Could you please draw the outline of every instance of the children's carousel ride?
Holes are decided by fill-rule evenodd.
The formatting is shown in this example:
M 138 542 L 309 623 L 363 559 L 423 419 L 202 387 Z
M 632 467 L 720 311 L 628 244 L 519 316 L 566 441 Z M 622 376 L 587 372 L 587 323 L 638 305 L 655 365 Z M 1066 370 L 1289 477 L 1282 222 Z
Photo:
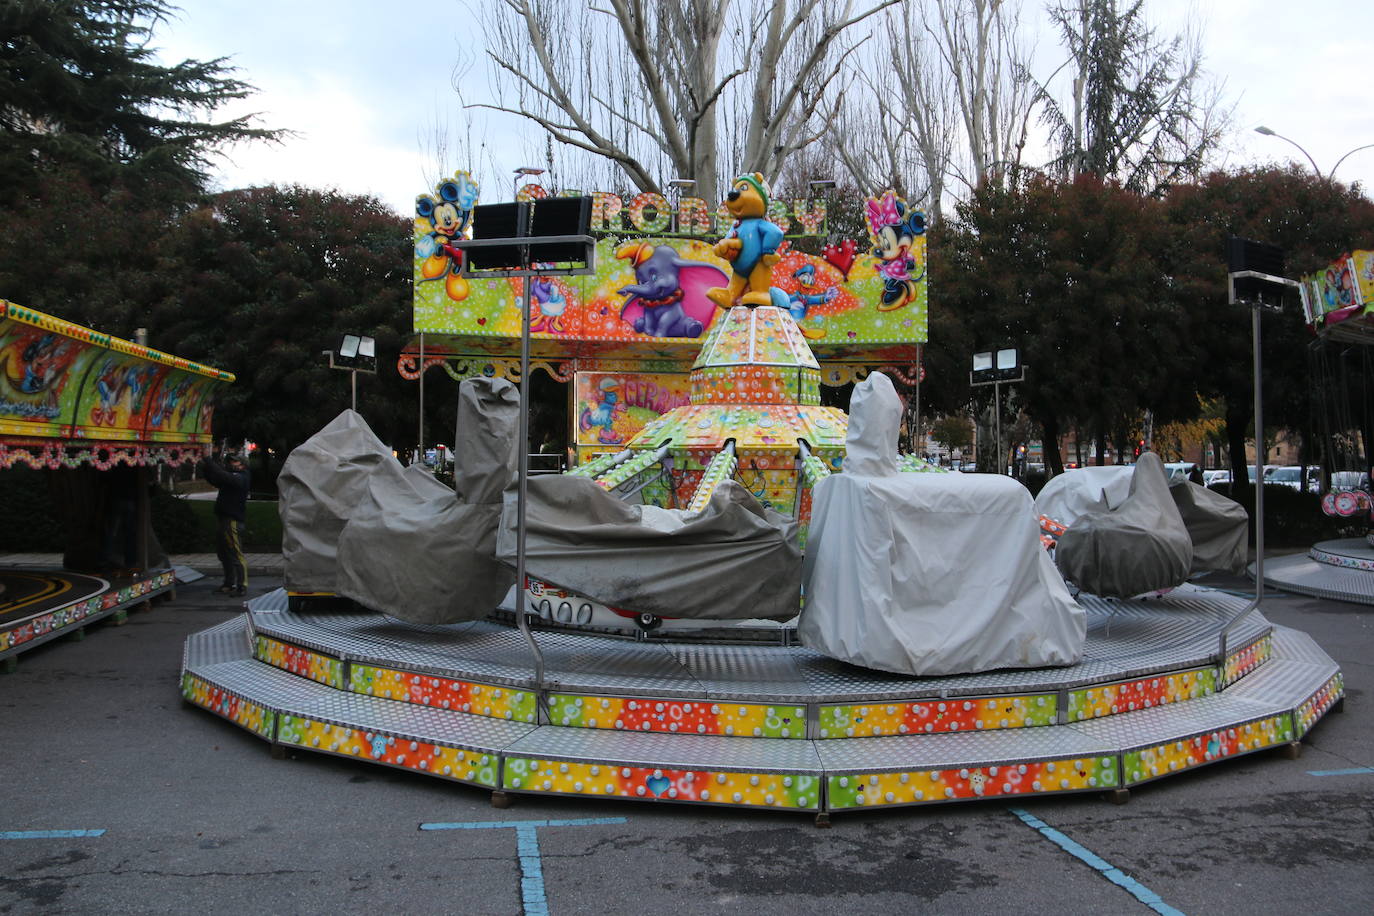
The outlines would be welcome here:
M 235 379 L 233 375 L 0 300 L 0 470 L 24 466 L 45 472 L 49 500 L 59 504 L 67 537 L 62 569 L 39 568 L 26 561 L 0 569 L 0 661 L 11 671 L 20 653 L 63 635 L 80 636 L 87 624 L 110 616 L 121 623 L 130 608 L 172 591 L 175 577 L 150 532 L 146 470 L 159 464 L 173 466 L 196 461 L 210 450 L 213 391 Z
M 340 755 L 488 789 L 501 805 L 515 792 L 796 810 L 824 822 L 835 811 L 1025 795 L 1105 791 L 1121 802 L 1135 785 L 1271 747 L 1290 750 L 1344 696 L 1340 670 L 1305 634 L 1269 623 L 1254 603 L 1187 584 L 1151 600 L 1070 594 L 1043 549 L 1029 495 L 1016 482 L 990 475 L 912 474 L 922 463 L 895 453 L 902 406 L 884 373 L 875 372 L 857 389 L 851 415 L 818 405 L 818 383 L 844 383 L 916 350 L 925 333 L 924 221 L 889 192 L 867 203 L 873 246 L 829 245 L 819 257 L 790 250 L 783 231 L 747 222 L 779 214 L 758 175 L 738 178 L 726 206 L 732 228 L 711 248 L 697 236 L 601 239 L 606 252 L 587 282 L 465 279 L 457 243 L 478 193 L 463 172 L 417 208 L 417 346 L 403 373 L 443 364 L 462 384 L 456 492 L 443 492 L 395 463 L 357 415 L 345 412 L 287 463 L 283 516 L 303 530 L 287 551 L 287 588 L 250 602 L 243 616 L 187 640 L 182 696 L 285 750 Z M 496 606 L 516 560 L 514 500 L 493 507 L 514 449 L 511 341 L 521 328 L 514 293 L 528 293 L 535 363 L 578 391 L 576 466 L 567 476 L 531 480 L 526 550 L 533 624 L 517 629 Z M 758 616 L 773 617 L 774 638 L 750 642 L 730 625 Z M 628 215 L 641 228 L 667 213 L 667 201 L 634 201 Z M 675 225 L 695 231 L 709 211 L 684 200 Z M 505 559 L 504 581 L 462 572 Z M 355 600 L 351 607 L 298 600 L 324 591 Z M 425 555 L 463 542 L 462 555 Z
M 1322 510 L 1326 515 L 1348 521 L 1353 529 L 1366 528 L 1363 536 L 1342 538 L 1316 543 L 1307 554 L 1275 559 L 1265 566 L 1265 582 L 1284 590 L 1354 603 L 1374 604 L 1374 466 L 1374 372 L 1371 368 L 1371 349 L 1374 345 L 1374 251 L 1356 250 L 1302 280 L 1300 288 L 1306 321 L 1318 339 L 1313 345 L 1315 377 L 1326 451 L 1330 458 L 1330 485 L 1322 497 Z

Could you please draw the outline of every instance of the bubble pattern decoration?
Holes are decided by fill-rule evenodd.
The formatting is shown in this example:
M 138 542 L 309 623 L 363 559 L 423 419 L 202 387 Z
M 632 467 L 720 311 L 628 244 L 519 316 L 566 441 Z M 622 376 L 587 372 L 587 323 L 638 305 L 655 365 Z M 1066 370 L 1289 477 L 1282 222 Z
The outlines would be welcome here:
M 1291 714 L 1286 713 L 1227 728 L 1197 735 L 1192 737 L 1126 753 L 1122 758 L 1126 784 L 1135 784 L 1240 754 L 1252 752 L 1295 740 Z
M 301 716 L 281 715 L 277 736 L 278 743 L 390 765 L 456 781 L 491 787 L 497 786 L 499 778 L 499 757 L 495 755 L 412 739 L 376 731 L 360 730 Z
M 823 739 L 980 731 L 1051 725 L 1057 721 L 1057 700 L 1054 694 L 958 698 L 890 703 L 821 705 L 819 716 L 819 737 Z
M 717 735 L 743 737 L 802 739 L 806 737 L 806 708 L 802 706 L 777 706 L 705 701 L 689 701 L 646 698 L 604 697 L 554 693 L 549 696 L 549 713 L 551 725 L 570 727 L 681 734 Z
M 806 774 L 731 772 L 583 763 L 575 761 L 518 757 L 508 757 L 505 762 L 503 788 L 525 792 L 598 796 L 800 810 L 820 810 L 820 779 Z
M 1081 721 L 1208 696 L 1216 692 L 1217 668 L 1207 667 L 1166 675 L 1161 675 L 1076 690 L 1069 693 L 1068 722 Z
M 838 775 L 827 776 L 828 805 L 831 810 L 935 803 L 983 798 L 1060 792 L 1115 789 L 1119 787 L 1119 758 L 1114 755 L 1092 758 L 1039 761 L 987 766 Z

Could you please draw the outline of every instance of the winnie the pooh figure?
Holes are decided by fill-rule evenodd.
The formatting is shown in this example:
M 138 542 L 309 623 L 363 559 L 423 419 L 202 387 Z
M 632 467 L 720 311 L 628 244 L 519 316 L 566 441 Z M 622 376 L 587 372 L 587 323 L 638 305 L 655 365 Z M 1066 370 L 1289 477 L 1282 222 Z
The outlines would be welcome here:
M 707 297 L 719 307 L 728 309 L 738 303 L 748 306 L 769 305 L 772 300 L 770 294 L 772 266 L 780 260 L 776 252 L 783 238 L 783 230 L 766 218 L 770 202 L 770 191 L 763 175 L 757 172 L 737 177 L 725 201 L 726 209 L 737 222 L 729 234 L 714 246 L 714 254 L 731 262 L 733 270 L 728 287 L 716 287 L 707 291 Z

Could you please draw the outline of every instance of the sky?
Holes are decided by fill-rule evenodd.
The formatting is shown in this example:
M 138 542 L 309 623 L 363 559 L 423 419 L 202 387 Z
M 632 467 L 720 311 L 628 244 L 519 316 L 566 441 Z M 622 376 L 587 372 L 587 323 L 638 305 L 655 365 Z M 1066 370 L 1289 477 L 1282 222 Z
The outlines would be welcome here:
M 506 115 L 461 112 L 450 78 L 456 59 L 478 60 L 465 77 L 474 97 L 485 94 L 487 77 L 478 27 L 458 0 L 389 4 L 366 0 L 337 0 L 329 4 L 283 3 L 279 0 L 175 0 L 182 10 L 156 32 L 152 43 L 165 62 L 228 57 L 258 93 L 225 113 L 258 112 L 262 126 L 286 128 L 295 133 L 279 145 L 247 144 L 230 149 L 212 179 L 222 189 L 271 183 L 306 185 L 374 195 L 404 214 L 440 175 L 471 166 L 487 184 L 508 180 L 514 167 L 525 165 L 536 129 Z M 1310 166 L 1304 154 L 1284 140 L 1255 134 L 1253 128 L 1262 124 L 1302 145 L 1325 175 L 1347 151 L 1374 141 L 1374 111 L 1367 73 L 1374 58 L 1374 2 L 1366 0 L 1145 0 L 1150 19 L 1166 29 L 1202 28 L 1208 70 L 1220 80 L 1235 109 L 1236 133 L 1229 139 L 1222 166 L 1294 161 Z M 461 124 L 470 115 L 484 163 L 442 162 L 435 149 L 436 126 Z M 1374 196 L 1374 150 L 1353 153 L 1334 175 L 1344 182 L 1358 181 Z M 1037 60 L 1057 65 L 1054 38 L 1046 32 L 1037 39 Z M 503 184 L 500 194 L 482 194 L 490 202 L 510 198 Z M 1023 0 L 1027 14 L 1039 9 L 1034 0 Z

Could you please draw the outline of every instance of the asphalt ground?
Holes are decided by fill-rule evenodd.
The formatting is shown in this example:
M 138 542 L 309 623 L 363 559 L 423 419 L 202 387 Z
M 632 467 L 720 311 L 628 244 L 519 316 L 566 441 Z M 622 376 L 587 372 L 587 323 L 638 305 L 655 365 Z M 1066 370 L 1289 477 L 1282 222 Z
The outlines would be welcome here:
M 1369 913 L 1374 894 L 1374 714 L 1371 709 L 1374 607 L 1269 593 L 1263 611 L 1274 622 L 1309 631 L 1345 670 L 1347 700 L 1311 731 L 1297 761 L 1267 750 L 1137 788 L 1123 807 L 1090 795 L 837 814 L 830 829 L 817 829 L 806 816 L 682 806 L 524 798 L 499 811 L 483 791 L 321 754 L 273 760 L 264 741 L 181 700 L 177 688 L 185 636 L 236 614 L 238 602 L 213 594 L 213 575 L 120 625 L 93 624 L 84 640 L 59 639 L 19 656 L 18 670 L 0 679 L 0 914 L 55 913 L 538 913 L 572 914 L 719 913 L 1059 913 Z M 1240 578 L 1203 582 L 1243 590 Z

